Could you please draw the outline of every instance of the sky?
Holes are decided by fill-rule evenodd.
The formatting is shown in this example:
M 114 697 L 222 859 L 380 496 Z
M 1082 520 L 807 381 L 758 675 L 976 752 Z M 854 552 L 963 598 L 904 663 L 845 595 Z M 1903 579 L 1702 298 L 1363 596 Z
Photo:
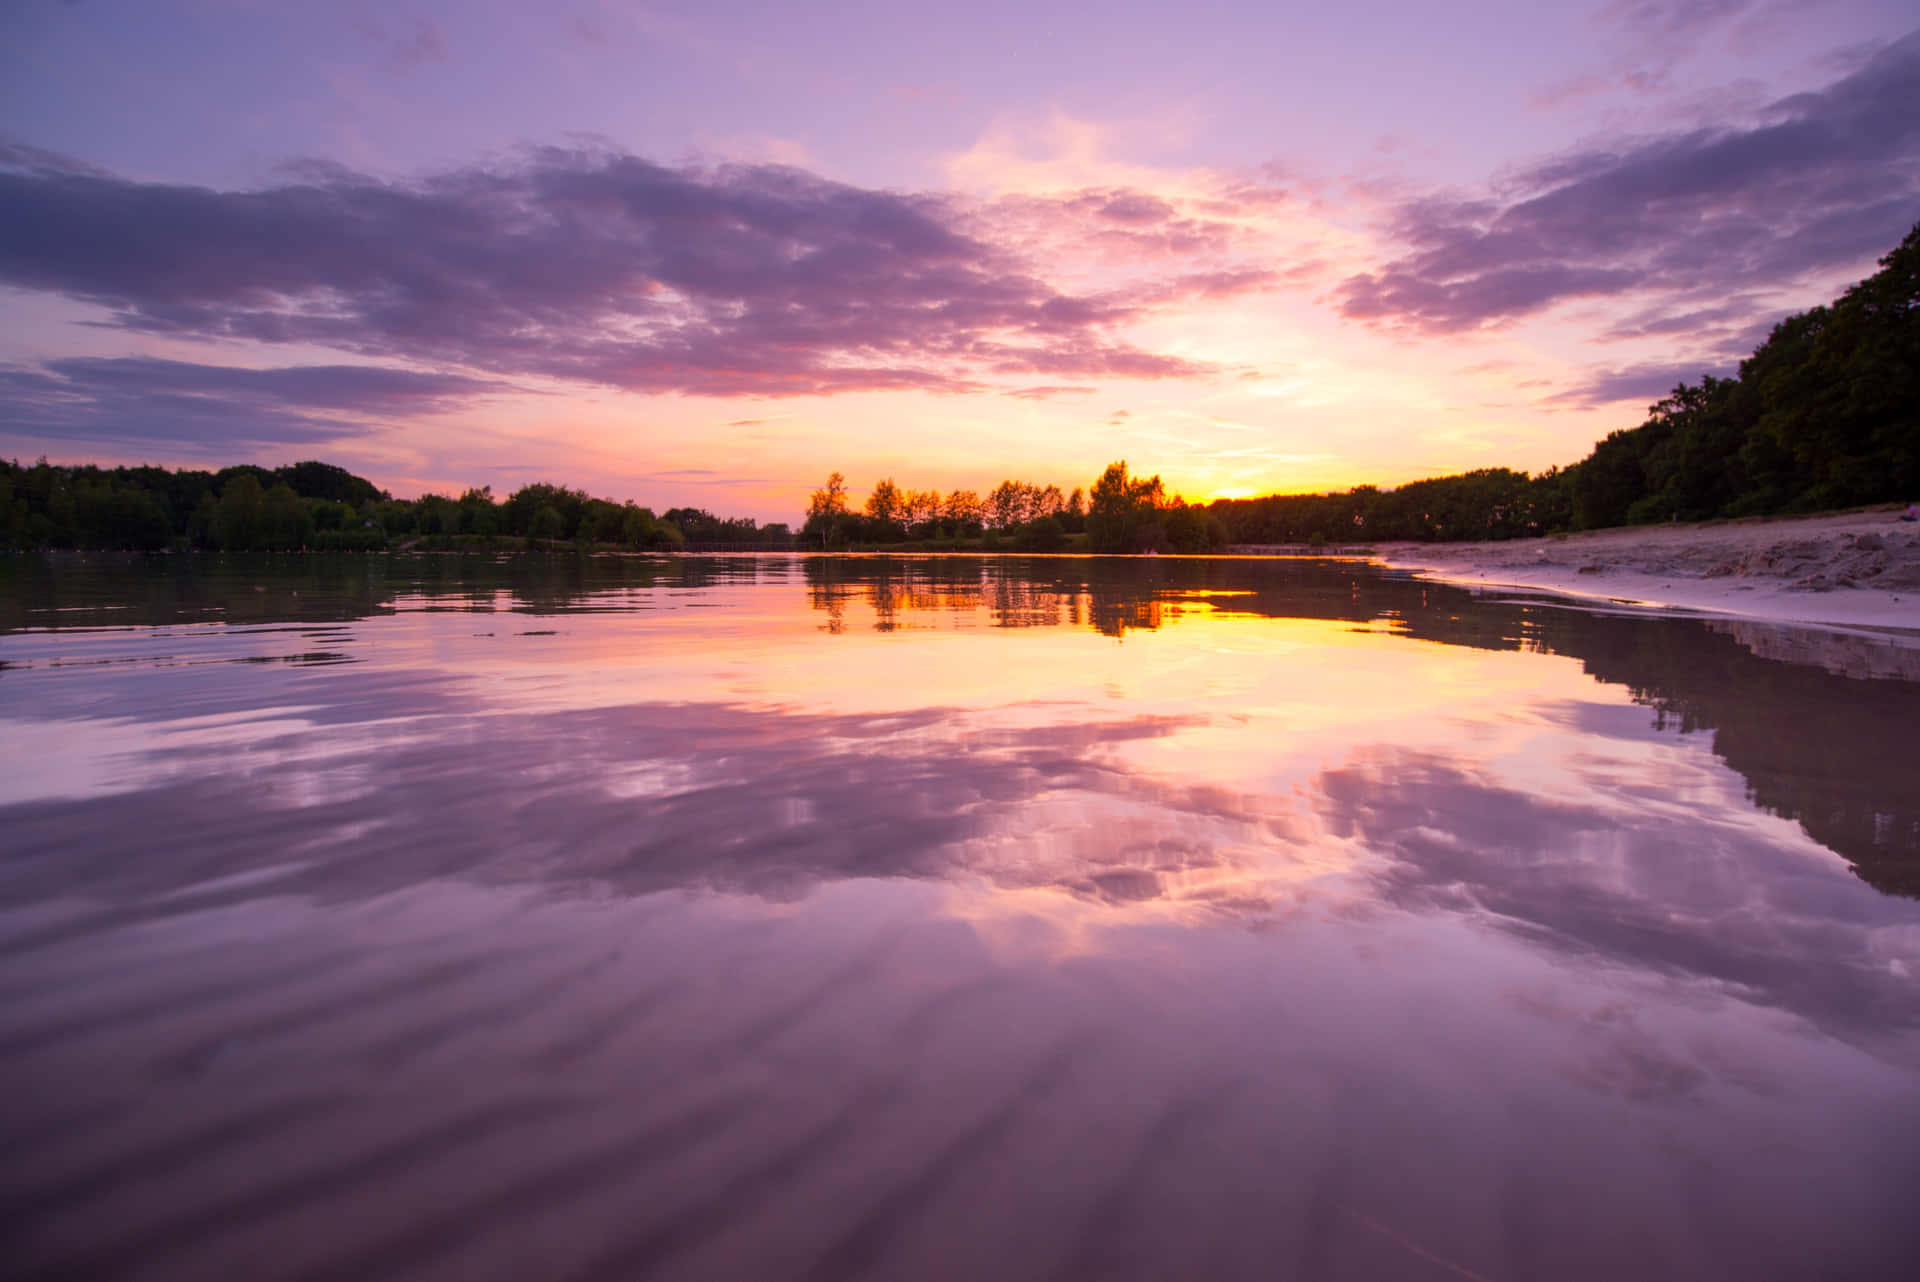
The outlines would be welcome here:
M 1383 485 L 1497 465 L 1536 471 L 1573 462 L 1680 382 L 1728 374 L 1777 321 L 1862 279 L 1920 218 L 1920 20 L 1909 0 L 1667 0 L 1145 4 L 986 0 L 964 6 L 560 0 L 293 4 L 251 0 L 8 0 L 0 6 L 0 457 L 204 467 L 323 458 L 405 496 L 549 480 L 619 500 L 791 522 L 831 470 L 844 472 L 855 499 L 882 476 L 914 488 L 986 490 L 1005 477 L 1072 488 L 1120 458 L 1191 499 Z

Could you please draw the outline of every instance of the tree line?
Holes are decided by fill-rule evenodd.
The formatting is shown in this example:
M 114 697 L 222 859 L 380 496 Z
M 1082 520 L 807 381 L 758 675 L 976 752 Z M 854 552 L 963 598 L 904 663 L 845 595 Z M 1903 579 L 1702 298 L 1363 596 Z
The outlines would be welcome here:
M 860 511 L 852 509 L 844 475 L 836 470 L 811 496 L 799 537 L 805 546 L 826 550 L 907 543 L 944 546 L 976 541 L 991 547 L 1007 541 L 1024 550 L 1054 550 L 1065 545 L 1069 536 L 1084 531 L 1086 515 L 1083 492 L 1076 487 L 1069 495 L 1053 484 L 1041 486 L 1013 479 L 1005 480 L 984 496 L 973 490 L 957 489 L 943 495 L 938 489 L 918 490 L 902 487 L 889 477 L 876 482 Z
M 402 500 L 335 465 L 309 461 L 273 469 L 243 464 L 216 472 L 142 467 L 56 466 L 42 460 L 30 466 L 0 459 L 0 547 L 118 549 L 208 548 L 233 551 L 314 550 L 381 550 L 398 544 L 439 549 L 514 540 L 533 544 L 568 543 L 642 550 L 678 550 L 690 540 L 703 545 L 787 543 L 791 537 L 786 525 L 757 526 L 750 518 L 721 518 L 696 507 L 673 508 L 661 515 L 630 501 L 621 504 L 550 483 L 529 484 L 498 500 L 488 486 L 469 488 L 457 497 L 435 494 Z
M 911 490 L 886 477 L 874 485 L 861 510 L 851 508 L 844 475 L 835 471 L 811 497 L 800 540 L 808 547 L 825 550 L 904 545 L 933 549 L 961 546 L 1047 552 L 1075 548 L 1098 552 L 1207 551 L 1224 543 L 1227 531 L 1204 510 L 1167 493 L 1160 477 L 1132 477 L 1124 460 L 1110 465 L 1087 491 L 1006 479 L 983 497 L 973 490 Z

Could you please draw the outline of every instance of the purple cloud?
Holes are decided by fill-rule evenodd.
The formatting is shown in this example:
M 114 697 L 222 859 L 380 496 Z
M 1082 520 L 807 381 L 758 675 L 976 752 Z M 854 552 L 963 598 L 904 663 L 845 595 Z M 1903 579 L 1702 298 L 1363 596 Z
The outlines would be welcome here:
M 1664 398 L 1679 384 L 1697 382 L 1705 372 L 1695 363 L 1646 363 L 1623 368 L 1596 371 L 1579 384 L 1543 399 L 1545 403 L 1580 408 L 1593 408 L 1628 401 L 1649 405 Z M 1718 372 L 1730 376 L 1733 371 L 1728 368 Z
M 404 33 L 396 34 L 368 10 L 355 8 L 349 12 L 348 19 L 353 29 L 383 54 L 381 66 L 386 70 L 401 74 L 411 73 L 430 61 L 445 61 L 447 56 L 445 37 L 439 25 L 430 19 L 416 17 Z
M 1755 8 L 1755 0 L 1614 0 L 1594 20 L 1601 25 L 1619 27 L 1645 35 L 1671 38 L 1694 32 Z
M 1352 276 L 1334 294 L 1346 316 L 1437 333 L 1455 332 L 1504 322 L 1577 298 L 1646 292 L 1688 310 L 1730 293 L 1769 289 L 1816 272 L 1865 263 L 1900 240 L 1920 212 L 1920 36 L 1919 31 L 1888 47 L 1827 89 L 1779 101 L 1747 127 L 1695 130 L 1560 156 L 1519 176 L 1516 199 L 1424 199 L 1401 207 L 1394 231 L 1409 253 L 1373 271 Z
M 1012 253 L 958 227 L 962 216 L 944 199 L 855 188 L 782 166 L 669 169 L 614 150 L 535 149 L 510 162 L 393 184 L 331 167 L 307 167 L 285 185 L 245 193 L 133 181 L 63 163 L 39 151 L 0 147 L 0 282 L 106 307 L 114 327 L 178 337 L 317 344 L 370 357 L 404 359 L 508 375 L 538 375 L 646 392 L 781 396 L 881 389 L 978 390 L 980 373 L 1165 378 L 1211 374 L 1212 366 L 1137 349 L 1111 336 L 1146 304 L 1064 295 L 1035 276 Z M 1111 196 L 1129 219 L 1149 211 Z
M 368 419 L 444 411 L 509 387 L 504 384 L 460 376 L 361 366 L 309 366 L 251 369 L 142 358 L 71 358 L 48 362 L 40 368 L 0 367 L 0 431 L 43 438 L 164 444 L 217 453 L 238 445 L 302 444 L 334 441 L 372 432 Z
M 1129 188 L 1091 188 L 1060 195 L 1011 195 L 998 198 L 986 212 L 989 238 L 1010 235 L 1022 239 L 1064 239 L 1084 250 L 1096 250 L 1117 261 L 1132 262 L 1225 253 L 1232 248 L 1237 232 L 1231 223 L 1214 218 L 1190 216 L 1159 196 Z M 1230 198 L 1201 202 L 1222 213 L 1241 213 L 1241 206 Z

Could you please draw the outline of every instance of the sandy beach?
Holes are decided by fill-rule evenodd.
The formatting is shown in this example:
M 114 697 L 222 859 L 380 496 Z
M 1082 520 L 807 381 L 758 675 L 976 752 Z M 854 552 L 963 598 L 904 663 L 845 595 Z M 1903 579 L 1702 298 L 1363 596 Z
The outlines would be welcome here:
M 1661 607 L 1773 622 L 1913 632 L 1889 638 L 1920 647 L 1920 524 L 1899 521 L 1899 508 L 1792 519 L 1758 519 L 1616 529 L 1509 542 L 1441 544 L 1389 543 L 1374 545 L 1376 561 L 1453 583 L 1530 589 L 1638 607 Z

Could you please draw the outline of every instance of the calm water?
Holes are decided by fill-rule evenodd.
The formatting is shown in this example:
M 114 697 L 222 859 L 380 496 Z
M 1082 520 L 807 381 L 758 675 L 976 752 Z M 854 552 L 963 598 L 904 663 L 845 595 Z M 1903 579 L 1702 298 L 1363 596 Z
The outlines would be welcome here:
M 0 558 L 0 1245 L 9 1277 L 189 1279 L 1855 1279 L 1904 1277 L 1920 1246 L 1920 688 L 1914 651 L 1856 638 L 1504 601 L 1326 562 L 923 559 L 52 561 Z

